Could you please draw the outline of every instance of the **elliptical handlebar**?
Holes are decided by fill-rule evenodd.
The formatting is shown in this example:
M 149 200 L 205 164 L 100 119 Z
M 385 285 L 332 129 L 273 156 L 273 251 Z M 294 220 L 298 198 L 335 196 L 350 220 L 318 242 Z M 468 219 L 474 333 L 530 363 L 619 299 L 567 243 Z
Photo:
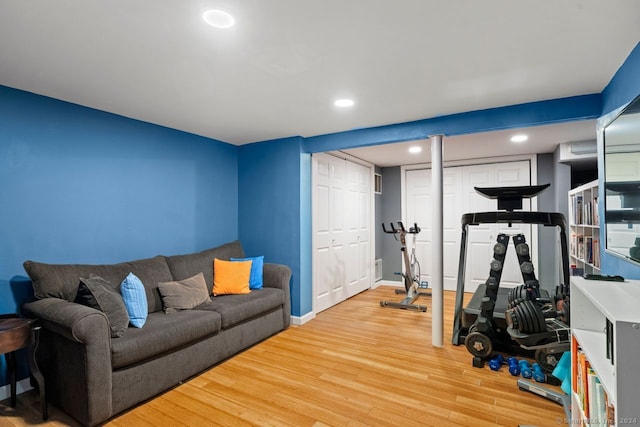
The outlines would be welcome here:
M 417 223 L 414 223 L 414 226 L 409 228 L 409 230 L 406 230 L 402 222 L 398 221 L 397 223 L 399 228 L 395 227 L 393 222 L 390 223 L 390 230 L 387 230 L 384 223 L 382 223 L 382 228 L 384 233 L 393 234 L 403 233 L 406 234 L 416 234 L 420 233 L 421 229 L 417 225 Z

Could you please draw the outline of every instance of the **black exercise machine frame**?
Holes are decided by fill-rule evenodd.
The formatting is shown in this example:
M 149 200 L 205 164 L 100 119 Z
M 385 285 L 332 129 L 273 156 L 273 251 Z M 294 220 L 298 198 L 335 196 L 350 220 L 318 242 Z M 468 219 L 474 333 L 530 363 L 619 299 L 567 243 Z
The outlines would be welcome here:
M 567 224 L 564 216 L 560 213 L 545 212 L 513 211 L 514 208 L 522 208 L 522 197 L 533 197 L 549 186 L 549 184 L 545 185 L 524 187 L 513 187 L 516 196 L 507 199 L 499 197 L 499 192 L 505 188 L 476 188 L 476 191 L 482 192 L 491 198 L 498 198 L 498 208 L 510 209 L 505 211 L 500 211 L 469 213 L 462 215 L 462 233 L 457 285 L 452 342 L 456 346 L 464 343 L 465 336 L 463 336 L 462 323 L 464 295 L 466 262 L 466 252 L 469 226 L 484 224 L 506 224 L 510 226 L 514 223 L 523 224 L 534 224 L 546 226 L 554 226 L 559 228 L 562 262 L 563 283 L 557 287 L 556 293 L 568 294 L 570 279 L 567 236 Z M 520 199 L 519 207 L 516 199 Z M 526 194 L 526 189 L 530 190 Z
M 404 291 L 396 290 L 395 294 L 403 294 L 407 296 L 400 302 L 393 302 L 384 300 L 380 301 L 380 307 L 386 307 L 404 309 L 427 312 L 427 305 L 414 304 L 417 299 L 421 297 L 431 297 L 431 292 L 421 292 L 420 289 L 427 289 L 429 285 L 421 281 L 419 262 L 415 262 L 418 266 L 418 270 L 417 275 L 414 269 L 414 263 L 410 259 L 407 250 L 406 235 L 410 234 L 414 235 L 412 254 L 412 258 L 415 257 L 415 235 L 419 234 L 421 230 L 416 223 L 407 230 L 402 221 L 397 221 L 399 229 L 394 226 L 393 222 L 390 223 L 390 230 L 387 230 L 383 222 L 382 227 L 384 233 L 393 235 L 398 241 L 398 234 L 405 268 L 405 272 L 395 273 L 403 276 Z

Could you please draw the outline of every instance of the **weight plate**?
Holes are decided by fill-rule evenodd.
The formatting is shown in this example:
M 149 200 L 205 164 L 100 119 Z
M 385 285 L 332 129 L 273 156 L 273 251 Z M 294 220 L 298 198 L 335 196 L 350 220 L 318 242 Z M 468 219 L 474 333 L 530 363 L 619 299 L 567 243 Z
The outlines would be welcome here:
M 534 322 L 534 328 L 535 328 L 534 332 L 538 333 L 541 332 L 545 332 L 547 329 L 546 322 L 543 311 L 539 306 L 532 302 L 531 308 L 534 315 L 534 320 L 537 322 Z
M 518 285 L 510 290 L 508 296 L 508 301 L 525 300 L 527 300 L 528 294 L 526 290 L 524 285 Z
M 529 274 L 533 272 L 534 268 L 533 264 L 531 262 L 527 261 L 524 261 L 520 266 L 521 271 L 526 274 Z
M 520 331 L 523 333 L 529 334 L 533 333 L 533 314 L 530 309 L 529 305 L 531 301 L 525 301 L 518 306 L 520 310 L 522 316 L 521 320 L 521 324 Z
M 541 367 L 546 374 L 551 374 L 557 365 L 563 353 L 547 353 L 545 349 L 538 349 L 535 353 L 535 360 Z
M 508 327 L 518 330 L 518 323 L 517 316 L 515 316 L 515 309 L 513 308 L 509 308 L 505 313 L 505 319 Z
M 529 246 L 525 243 L 521 243 L 517 245 L 516 246 L 516 253 L 520 256 L 525 256 L 529 254 Z
M 473 355 L 484 359 L 489 357 L 493 352 L 492 342 L 491 342 L 490 338 L 483 334 L 478 332 L 471 332 L 465 339 L 465 345 L 468 351 Z

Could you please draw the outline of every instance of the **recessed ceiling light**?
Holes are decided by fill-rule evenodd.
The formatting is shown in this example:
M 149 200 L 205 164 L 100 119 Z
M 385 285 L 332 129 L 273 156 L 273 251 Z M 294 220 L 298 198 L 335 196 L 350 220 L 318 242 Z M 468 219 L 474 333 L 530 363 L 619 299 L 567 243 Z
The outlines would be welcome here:
M 408 151 L 413 154 L 416 154 L 421 152 L 422 151 L 422 147 L 418 146 L 411 146 Z
M 527 141 L 528 137 L 527 135 L 523 134 L 518 134 L 513 136 L 512 136 L 510 140 L 515 143 L 519 143 Z
M 335 106 L 340 107 L 350 107 L 354 105 L 354 101 L 351 99 L 339 99 L 334 102 L 334 104 Z
M 209 10 L 203 13 L 203 18 L 207 24 L 217 28 L 228 28 L 234 25 L 235 21 L 232 15 L 224 11 L 220 10 Z

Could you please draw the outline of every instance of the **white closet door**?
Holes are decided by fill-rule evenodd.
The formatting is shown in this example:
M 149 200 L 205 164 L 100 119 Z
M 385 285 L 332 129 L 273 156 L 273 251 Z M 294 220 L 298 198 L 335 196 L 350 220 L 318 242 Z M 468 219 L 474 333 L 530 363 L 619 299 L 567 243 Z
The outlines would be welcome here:
M 345 160 L 346 165 L 347 187 L 345 202 L 346 236 L 346 250 L 347 292 L 348 298 L 355 295 L 370 287 L 371 283 L 371 269 L 372 265 L 370 235 L 370 215 L 371 209 L 370 168 Z
M 416 224 L 420 227 L 421 232 L 417 234 L 408 234 L 406 238 L 407 249 L 410 256 L 413 245 L 413 240 L 416 239 L 416 258 L 420 265 L 420 279 L 428 281 L 431 279 L 431 259 L 432 235 L 431 231 L 432 213 L 430 209 L 425 209 L 424 206 L 431 206 L 432 202 L 431 181 L 431 175 L 430 170 L 423 169 L 419 170 L 408 171 L 406 175 L 406 184 L 408 191 L 405 228 L 409 228 Z M 402 260 L 399 241 L 397 245 L 398 255 Z M 405 272 L 404 261 L 401 270 Z M 403 280 L 398 275 L 397 281 Z
M 313 214 L 314 236 L 313 271 L 314 309 L 317 313 L 347 298 L 346 281 L 346 266 L 344 258 L 346 236 L 344 222 L 344 195 L 346 190 L 345 169 L 345 162 L 332 156 L 322 154 L 313 156 L 314 198 Z
M 443 206 L 444 212 L 443 225 L 444 267 L 444 290 L 455 290 L 457 285 L 457 277 L 460 253 L 461 221 L 463 213 L 493 211 L 497 210 L 497 201 L 483 197 L 475 191 L 474 187 L 485 187 L 530 185 L 530 161 L 519 161 L 481 165 L 446 167 L 443 172 Z M 407 170 L 405 176 L 406 207 L 405 212 L 406 221 L 410 224 L 417 222 L 423 231 L 418 235 L 416 253 L 421 266 L 422 279 L 430 280 L 431 267 L 431 169 Z M 470 226 L 467 244 L 465 282 L 465 291 L 473 293 L 479 284 L 485 282 L 489 274 L 489 267 L 497 234 L 502 231 L 508 234 L 524 233 L 528 243 L 531 244 L 531 226 L 514 224 L 512 228 L 489 224 L 483 224 L 476 226 Z M 506 260 L 501 282 L 501 286 L 514 286 L 522 282 L 516 255 L 512 246 Z M 529 202 L 525 201 L 522 209 L 529 210 Z
M 469 202 L 465 208 L 465 212 L 497 211 L 497 200 L 484 197 L 475 191 L 474 187 L 496 187 L 530 185 L 530 167 L 528 161 L 514 162 L 467 166 L 463 168 L 463 181 L 465 200 Z M 485 282 L 489 275 L 489 266 L 493 256 L 493 249 L 498 233 L 511 235 L 523 233 L 527 242 L 531 246 L 531 225 L 513 224 L 511 228 L 506 224 L 481 224 L 477 226 L 469 226 L 465 280 L 465 291 L 474 292 L 478 285 Z M 510 240 L 500 283 L 500 287 L 512 287 L 523 283 L 516 254 L 511 239 Z M 530 210 L 530 202 L 526 199 L 523 204 L 523 210 Z
M 452 167 L 443 169 L 443 208 L 444 212 L 443 223 L 443 247 L 444 251 L 443 258 L 443 288 L 447 290 L 456 290 L 460 249 L 461 227 L 461 216 L 460 212 L 464 211 L 464 204 L 465 198 L 461 197 L 463 181 L 462 174 L 462 167 Z
M 432 222 L 432 212 L 430 208 L 432 202 L 431 169 L 409 170 L 406 175 L 407 199 L 407 208 L 406 212 L 407 226 L 413 226 L 414 222 L 421 228 L 421 232 L 416 236 L 408 237 L 408 246 L 411 251 L 411 239 L 416 237 L 416 256 L 421 266 L 421 279 L 429 282 L 431 278 Z M 443 269 L 444 277 L 444 288 L 454 290 L 456 286 L 460 233 L 460 215 L 456 214 L 463 211 L 461 192 L 461 168 L 452 167 L 443 169 L 443 204 L 446 212 L 443 219 L 444 263 Z
M 371 171 L 367 167 L 326 154 L 313 154 L 313 231 L 314 235 L 313 250 L 313 276 L 314 312 L 320 312 L 370 287 L 372 280 L 371 269 L 373 264 L 371 252 L 370 220 L 371 216 Z

